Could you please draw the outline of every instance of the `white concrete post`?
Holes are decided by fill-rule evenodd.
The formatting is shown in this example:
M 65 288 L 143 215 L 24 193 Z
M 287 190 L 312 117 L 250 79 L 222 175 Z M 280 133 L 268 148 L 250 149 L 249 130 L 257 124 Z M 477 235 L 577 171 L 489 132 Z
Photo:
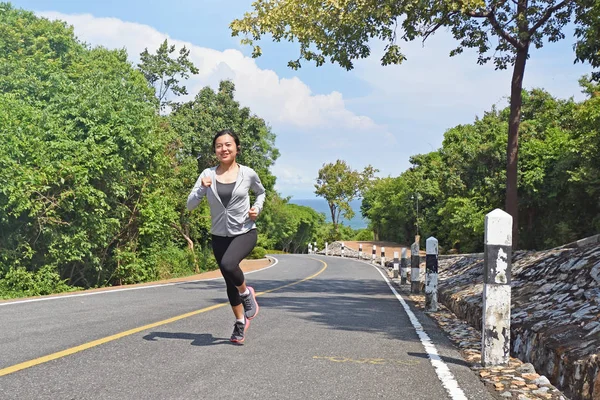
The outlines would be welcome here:
M 408 268 L 407 250 L 406 248 L 402 248 L 401 253 L 400 272 L 401 280 L 401 284 L 407 284 Z
M 345 250 L 344 244 L 345 243 L 341 242 L 341 257 L 344 257 L 344 248 Z
M 316 254 L 318 250 L 317 246 L 317 242 L 314 242 L 313 245 L 314 253 Z
M 411 293 L 420 293 L 420 268 L 419 243 L 416 242 L 411 245 Z
M 384 267 L 385 267 L 385 247 L 381 247 L 381 266 Z
M 512 235 L 512 217 L 501 209 L 496 209 L 486 215 L 485 220 L 484 249 L 483 311 L 482 326 L 482 363 L 484 367 L 495 365 L 504 365 L 508 364 L 510 353 L 510 326 L 511 292 Z
M 373 245 L 372 250 L 372 263 L 375 263 L 376 257 L 376 245 Z
M 325 242 L 325 256 L 328 256 L 328 244 L 329 243 Z
M 431 237 L 426 240 L 426 275 L 425 298 L 425 311 L 435 312 L 438 308 L 437 294 L 438 286 L 438 241 L 435 237 Z
M 310 242 L 308 245 L 308 254 L 312 254 L 312 245 Z
M 363 254 L 362 249 L 362 244 L 359 244 L 359 253 L 358 258 L 361 259 L 362 259 Z
M 393 265 L 393 277 L 397 279 L 399 275 L 399 267 L 398 252 L 394 252 Z

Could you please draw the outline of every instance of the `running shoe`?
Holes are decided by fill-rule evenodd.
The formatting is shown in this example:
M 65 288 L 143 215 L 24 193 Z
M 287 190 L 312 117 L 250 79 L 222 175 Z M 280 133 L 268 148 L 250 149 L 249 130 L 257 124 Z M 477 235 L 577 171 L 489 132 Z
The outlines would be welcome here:
M 250 320 L 257 316 L 259 310 L 259 306 L 256 300 L 255 292 L 252 287 L 248 286 L 249 294 L 247 295 L 241 295 L 242 303 L 245 311 L 245 315 L 248 320 Z
M 245 323 L 237 321 L 234 324 L 234 329 L 230 339 L 231 342 L 236 343 L 243 343 L 245 339 L 245 333 L 249 327 L 250 323 L 250 322 L 246 317 L 245 319 Z

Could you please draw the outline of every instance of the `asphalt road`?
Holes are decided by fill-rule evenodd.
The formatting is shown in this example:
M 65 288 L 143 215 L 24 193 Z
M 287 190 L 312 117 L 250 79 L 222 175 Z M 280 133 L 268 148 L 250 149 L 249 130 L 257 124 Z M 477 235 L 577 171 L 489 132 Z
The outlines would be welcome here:
M 260 313 L 251 323 L 244 346 L 229 343 L 234 319 L 226 300 L 225 286 L 221 279 L 49 299 L 44 301 L 0 303 L 0 399 L 229 399 L 233 398 L 290 399 L 491 399 L 490 395 L 450 343 L 427 317 L 415 310 L 407 314 L 405 307 L 386 281 L 379 268 L 359 261 L 330 257 L 298 255 L 278 255 L 277 265 L 247 275 L 247 280 L 259 294 Z

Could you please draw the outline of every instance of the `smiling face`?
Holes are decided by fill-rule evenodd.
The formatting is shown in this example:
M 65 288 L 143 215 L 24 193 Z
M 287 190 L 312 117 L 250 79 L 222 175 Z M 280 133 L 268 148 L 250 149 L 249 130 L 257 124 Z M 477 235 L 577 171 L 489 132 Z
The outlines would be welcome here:
M 215 153 L 217 157 L 220 162 L 228 164 L 234 162 L 238 152 L 237 147 L 235 140 L 232 136 L 228 134 L 224 134 L 224 135 L 217 137 L 215 143 Z

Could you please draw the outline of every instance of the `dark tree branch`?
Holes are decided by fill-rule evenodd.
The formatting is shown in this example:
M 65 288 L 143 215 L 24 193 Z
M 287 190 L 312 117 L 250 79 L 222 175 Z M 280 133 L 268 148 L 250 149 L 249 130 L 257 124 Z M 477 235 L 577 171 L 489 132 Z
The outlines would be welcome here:
M 489 13 L 488 18 L 492 26 L 498 35 L 508 42 L 513 45 L 516 49 L 521 50 L 525 49 L 525 45 L 515 38 L 509 35 L 502 27 L 497 20 L 493 11 Z
M 444 16 L 443 17 L 433 28 L 425 30 L 424 35 L 422 42 L 425 42 L 429 36 L 436 32 L 436 31 L 446 23 L 451 16 L 456 14 L 460 12 L 456 11 L 455 11 L 449 13 Z
M 534 34 L 544 23 L 548 21 L 548 20 L 552 15 L 555 12 L 569 3 L 573 1 L 571 0 L 563 0 L 563 1 L 554 6 L 547 9 L 541 19 L 528 30 L 528 35 L 530 36 Z

